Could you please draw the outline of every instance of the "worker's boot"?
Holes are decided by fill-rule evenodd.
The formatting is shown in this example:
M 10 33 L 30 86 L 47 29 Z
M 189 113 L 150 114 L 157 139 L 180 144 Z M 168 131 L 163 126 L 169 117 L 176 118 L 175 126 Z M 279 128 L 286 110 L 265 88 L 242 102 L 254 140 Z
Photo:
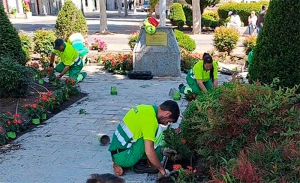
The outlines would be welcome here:
M 141 159 L 139 162 L 134 165 L 134 170 L 136 173 L 140 173 L 142 174 L 144 173 L 155 174 L 159 172 L 158 169 L 154 168 L 156 167 L 151 167 L 148 162 L 147 159 Z

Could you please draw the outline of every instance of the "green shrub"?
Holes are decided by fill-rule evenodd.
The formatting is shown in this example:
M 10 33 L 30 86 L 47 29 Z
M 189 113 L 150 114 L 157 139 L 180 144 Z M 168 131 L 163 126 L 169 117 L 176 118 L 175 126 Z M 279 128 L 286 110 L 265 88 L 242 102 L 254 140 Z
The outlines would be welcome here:
M 295 103 L 300 103 L 300 95 L 295 95 L 296 87 L 292 89 L 284 91 L 283 89 L 275 90 L 268 86 L 256 84 L 250 85 L 245 85 L 237 83 L 226 83 L 221 86 L 210 91 L 202 94 L 195 101 L 191 102 L 184 113 L 183 120 L 180 125 L 181 132 L 186 141 L 186 144 L 190 151 L 197 151 L 202 161 L 221 173 L 226 174 L 233 180 L 241 180 L 231 182 L 271 182 L 271 180 L 279 180 L 284 179 L 288 182 L 299 182 L 299 169 L 295 170 L 294 168 L 300 161 L 300 144 L 296 142 L 300 139 L 300 121 L 299 117 L 300 113 L 299 107 L 295 107 Z M 263 181 L 245 181 L 244 174 L 238 172 L 249 172 L 249 177 L 254 176 Z M 244 164 L 240 163 L 243 159 L 241 154 L 245 151 L 248 158 L 244 158 Z M 220 177 L 217 177 L 225 182 L 226 176 Z M 226 171 L 228 167 L 232 171 Z M 219 173 L 211 173 L 214 176 Z M 265 144 L 265 148 L 261 144 Z
M 202 16 L 202 22 L 201 20 L 202 26 L 214 28 L 218 27 L 220 23 L 220 19 L 217 12 L 215 11 L 206 11 L 208 12 L 204 12 Z
M 0 35 L 0 40 L 1 44 L 0 45 L 0 57 L 7 56 L 11 57 L 13 61 L 16 61 L 22 65 L 26 65 L 26 59 L 24 51 L 22 49 L 20 38 L 19 39 L 18 33 L 11 23 L 6 14 L 2 5 L 0 5 L 0 23 L 1 21 L 0 30 L 1 30 Z
M 20 31 L 19 33 L 20 41 L 21 39 L 22 48 L 26 56 L 26 61 L 29 61 L 30 59 L 30 54 L 32 50 L 33 45 L 32 38 L 23 31 Z
M 206 7 L 213 7 L 219 3 L 221 1 L 219 0 L 200 0 L 200 10 L 203 15 L 203 13 Z M 185 0 L 186 2 L 187 3 L 191 5 L 192 5 L 192 0 Z
M 201 60 L 201 55 L 197 53 L 192 54 L 188 53 L 186 54 L 182 54 L 181 57 L 181 67 L 182 71 L 186 73 L 191 69 L 192 69 L 195 64 L 200 60 Z
M 170 6 L 170 10 L 169 17 L 167 17 L 171 20 L 172 24 L 177 25 L 179 28 L 180 29 L 182 28 L 186 21 L 186 18 L 181 4 L 179 3 L 173 3 L 171 7 Z
M 254 35 L 252 36 L 247 36 L 243 42 L 243 44 L 245 48 L 246 55 L 248 55 L 256 45 L 257 37 L 258 36 L 254 36 Z
M 138 31 L 130 35 L 128 39 L 129 39 L 128 45 L 130 46 L 131 50 L 133 50 L 136 44 L 139 37 L 140 31 Z
M 40 55 L 48 57 L 51 53 L 53 49 L 53 45 L 56 38 L 55 33 L 51 30 L 43 30 L 41 29 L 36 31 L 34 37 L 34 51 L 40 54 Z
M 178 30 L 174 30 L 174 33 L 179 47 L 182 48 L 183 48 L 190 52 L 194 51 L 196 48 L 196 44 L 195 42 L 189 35 L 185 34 L 182 32 Z
M 66 1 L 59 13 L 57 17 L 55 28 L 56 30 L 55 29 L 56 36 L 64 39 L 67 40 L 71 34 L 76 33 L 80 33 L 85 36 L 87 34 L 88 30 L 88 29 L 85 17 L 82 13 L 71 0 L 67 0 L 69 1 Z
M 221 19 L 224 20 L 228 17 L 228 12 L 231 11 L 236 11 L 240 17 L 242 22 L 244 25 L 248 25 L 248 18 L 251 12 L 251 11 L 255 11 L 257 16 L 261 10 L 263 4 L 269 4 L 269 2 L 263 1 L 259 1 L 261 2 L 247 3 L 228 3 L 221 5 L 218 9 L 218 13 Z
M 270 6 L 266 15 L 264 25 L 258 37 L 257 44 L 254 50 L 253 61 L 249 70 L 250 76 L 250 80 L 254 81 L 258 80 L 267 84 L 272 82 L 273 78 L 279 77 L 280 81 L 280 86 L 292 87 L 296 84 L 300 84 L 300 56 L 298 52 L 300 43 L 299 31 L 300 23 L 299 21 L 300 15 L 297 8 L 300 8 L 300 1 L 295 2 L 291 0 L 281 1 L 275 0 L 270 2 Z M 284 16 L 277 16 L 285 12 L 290 12 Z
M 26 95 L 28 91 L 28 85 L 32 80 L 33 76 L 32 69 L 28 67 L 20 65 L 18 62 L 13 62 L 12 58 L 6 57 L 1 57 L 0 60 L 0 93 L 6 97 L 10 96 L 15 97 L 21 97 Z
M 223 26 L 219 27 L 218 26 L 215 30 L 213 41 L 214 41 L 214 45 L 218 51 L 222 52 L 226 52 L 225 51 L 229 54 L 236 46 L 239 38 L 239 33 L 237 29 L 233 28 L 227 28 Z
M 193 27 L 193 15 L 191 7 L 187 5 L 185 5 L 184 4 L 183 9 L 186 19 L 186 25 L 191 27 L 192 25 Z

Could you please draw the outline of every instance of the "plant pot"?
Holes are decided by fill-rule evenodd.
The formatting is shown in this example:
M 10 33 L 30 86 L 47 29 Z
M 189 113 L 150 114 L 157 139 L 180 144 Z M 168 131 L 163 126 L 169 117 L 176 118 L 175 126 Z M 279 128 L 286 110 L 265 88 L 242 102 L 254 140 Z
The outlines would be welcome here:
M 39 84 L 43 85 L 44 84 L 44 80 L 43 79 L 39 79 L 38 82 Z
M 32 17 L 32 12 L 26 12 L 25 15 L 26 19 L 31 19 Z
M 104 134 L 100 134 L 98 138 L 98 140 L 100 143 L 100 144 L 104 146 L 109 144 L 110 142 L 110 137 L 109 136 Z
M 111 89 L 111 93 L 110 91 L 111 95 L 117 95 L 117 90 L 116 86 L 112 86 Z
M 40 124 L 40 119 L 38 118 L 34 119 L 32 119 L 32 123 L 37 125 Z
M 14 132 L 8 132 L 6 133 L 7 137 L 8 137 L 12 139 L 16 138 L 16 133 Z
M 173 95 L 173 100 L 180 100 L 181 99 L 181 95 L 179 91 L 175 91 Z
M 42 120 L 46 120 L 47 118 L 47 114 L 45 113 L 43 113 L 41 117 Z

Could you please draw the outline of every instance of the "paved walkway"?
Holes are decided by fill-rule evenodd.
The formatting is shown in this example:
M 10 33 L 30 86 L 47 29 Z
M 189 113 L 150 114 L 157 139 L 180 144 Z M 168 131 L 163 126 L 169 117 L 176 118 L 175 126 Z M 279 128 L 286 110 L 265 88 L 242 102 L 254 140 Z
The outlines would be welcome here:
M 155 78 L 151 80 L 130 80 L 124 76 L 107 74 L 96 66 L 87 66 L 83 69 L 88 72 L 88 76 L 81 84 L 82 91 L 90 94 L 86 98 L 74 104 L 68 108 L 45 122 L 45 125 L 38 126 L 34 131 L 26 133 L 14 142 L 16 145 L 20 145 L 20 149 L 10 151 L 0 154 L 0 183 L 34 183 L 38 182 L 49 183 L 83 183 L 88 178 L 89 174 L 96 173 L 113 173 L 111 157 L 108 151 L 108 146 L 101 146 L 97 140 L 98 134 L 107 134 L 111 136 L 117 125 L 122 119 L 125 113 L 132 107 L 141 103 L 158 105 L 169 98 L 168 93 L 170 88 L 176 87 L 181 83 L 185 83 L 185 74 L 177 78 Z M 109 51 L 118 50 L 129 49 L 127 42 L 128 32 L 123 34 L 107 35 L 98 35 L 107 42 Z M 211 35 L 192 35 L 196 42 L 198 51 L 206 51 L 212 47 Z M 136 174 L 132 172 L 128 172 L 124 177 L 128 183 L 133 182 L 140 183 L 145 182 L 150 183 L 147 178 L 147 174 Z M 109 15 L 111 19 L 109 26 L 118 28 L 124 28 L 124 26 L 115 26 L 115 24 L 123 25 L 124 21 L 115 16 Z M 38 20 L 31 22 L 18 22 L 15 20 L 14 25 L 19 26 L 29 26 L 35 24 Z M 118 89 L 118 95 L 114 96 L 110 95 L 110 87 L 115 84 Z M 131 32 L 139 24 L 139 20 L 131 19 L 127 21 L 137 22 L 127 27 Z M 184 99 L 178 102 L 182 112 L 185 110 L 187 103 Z M 230 80 L 230 76 L 224 76 L 220 75 L 220 83 Z M 87 115 L 79 115 L 79 109 L 86 109 Z M 54 17 L 47 17 L 48 21 L 55 21 Z
M 111 156 L 108 151 L 108 146 L 101 146 L 97 139 L 97 134 L 107 134 L 111 137 L 117 125 L 122 119 L 125 113 L 132 107 L 141 103 L 158 105 L 169 98 L 168 93 L 170 88 L 177 87 L 180 83 L 184 82 L 184 76 L 177 78 L 157 78 L 150 80 L 130 80 L 123 76 L 107 74 L 98 67 L 94 66 L 87 66 L 83 69 L 88 72 L 88 76 L 81 84 L 82 91 L 89 93 L 88 97 L 74 104 L 45 122 L 45 125 L 38 126 L 34 131 L 26 133 L 13 143 L 20 145 L 20 149 L 10 151 L 0 155 L 0 183 L 35 183 L 39 182 L 48 183 L 83 183 L 88 178 L 89 174 L 96 173 L 113 173 Z M 139 183 L 148 182 L 147 178 L 147 174 L 136 174 L 133 172 L 128 172 L 124 177 L 128 183 L 133 182 Z M 115 84 L 118 89 L 118 95 L 114 96 L 110 95 L 110 87 Z M 187 103 L 184 99 L 177 102 L 180 106 L 182 112 L 185 110 Z M 79 114 L 79 109 L 85 109 L 88 114 L 84 115 Z M 221 76 L 221 83 L 229 79 Z

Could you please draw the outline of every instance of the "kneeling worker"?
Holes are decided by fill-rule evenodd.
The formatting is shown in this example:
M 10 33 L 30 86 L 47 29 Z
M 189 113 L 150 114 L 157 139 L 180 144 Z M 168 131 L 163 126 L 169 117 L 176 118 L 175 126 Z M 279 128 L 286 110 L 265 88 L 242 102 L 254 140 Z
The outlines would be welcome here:
M 180 115 L 180 111 L 177 102 L 171 100 L 167 100 L 158 106 L 152 105 L 138 105 L 128 111 L 123 120 L 117 127 L 116 131 L 113 135 L 109 150 L 112 156 L 114 173 L 119 176 L 123 174 L 124 172 L 123 168 L 128 168 L 140 166 L 139 162 L 149 159 L 150 164 L 141 167 L 145 168 L 138 168 L 138 173 L 155 173 L 159 172 L 162 176 L 168 175 L 168 171 L 161 165 L 162 155 L 161 145 L 162 139 L 162 132 L 159 125 L 167 125 L 170 123 L 176 123 Z M 150 165 L 154 167 L 155 172 L 148 167 Z
M 69 78 L 73 78 L 76 82 L 79 82 L 83 80 L 86 76 L 86 72 L 81 72 L 82 68 L 83 68 L 84 64 L 82 60 L 79 56 L 78 51 L 70 44 L 61 39 L 56 39 L 55 42 L 54 49 L 52 52 L 50 60 L 50 67 L 53 67 L 54 60 L 56 55 L 60 56 L 61 61 L 55 68 L 56 71 L 60 73 L 56 78 L 60 78 L 64 75 L 69 71 Z

